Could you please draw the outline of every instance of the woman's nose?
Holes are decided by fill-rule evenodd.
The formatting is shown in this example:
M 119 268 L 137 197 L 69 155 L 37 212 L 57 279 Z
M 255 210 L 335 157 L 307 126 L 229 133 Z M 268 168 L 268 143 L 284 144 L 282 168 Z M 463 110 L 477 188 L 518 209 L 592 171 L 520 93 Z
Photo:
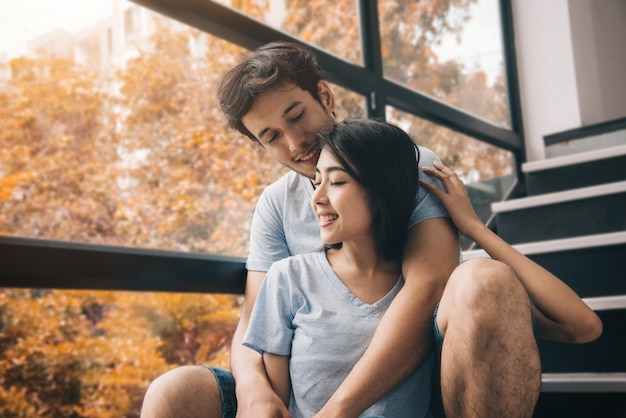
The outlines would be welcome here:
M 326 200 L 325 190 L 325 186 L 324 183 L 319 183 L 315 188 L 314 192 L 312 196 L 312 203 L 315 207 L 316 204 L 324 203 Z

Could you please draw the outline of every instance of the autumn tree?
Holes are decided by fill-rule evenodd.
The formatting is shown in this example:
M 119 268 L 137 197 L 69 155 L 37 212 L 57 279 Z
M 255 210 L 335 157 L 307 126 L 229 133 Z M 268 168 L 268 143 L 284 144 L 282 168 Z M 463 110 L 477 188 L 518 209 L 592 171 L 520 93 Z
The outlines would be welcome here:
M 0 230 L 10 234 L 82 241 L 109 242 L 113 229 L 110 214 L 114 206 L 111 198 L 110 178 L 115 151 L 104 110 L 105 95 L 97 85 L 97 75 L 65 59 L 37 59 L 19 58 L 10 63 L 12 76 L 0 97 L 0 171 L 3 175 L 0 179 Z
M 467 68 L 455 61 L 440 62 L 435 49 L 446 38 L 460 36 L 465 25 L 471 18 L 471 7 L 477 0 L 414 1 L 410 0 L 379 0 L 378 5 L 384 73 L 385 77 L 427 94 L 503 126 L 508 126 L 508 108 L 503 73 L 496 79 L 494 85 L 490 86 L 484 70 Z M 505 151 L 489 146 L 426 120 L 405 114 L 390 108 L 387 116 L 391 121 L 408 127 L 409 132 L 418 143 L 432 149 L 447 164 L 454 168 L 467 179 L 473 181 L 500 176 L 511 171 L 511 155 Z M 331 10 L 327 2 L 317 1 L 288 0 L 284 27 L 287 31 L 356 63 L 361 64 L 362 60 L 355 1 L 334 2 Z M 338 95 L 339 105 L 355 108 L 354 99 L 345 99 L 343 93 Z
M 175 364 L 211 364 L 225 368 L 229 363 L 228 348 L 239 312 L 239 305 L 232 296 L 218 295 L 36 290 L 0 289 L 0 407 L 0 417 L 51 417 L 61 416 L 82 417 L 108 417 L 137 416 L 145 390 L 150 381 Z
M 484 70 L 467 68 L 455 61 L 441 62 L 435 49 L 442 42 L 444 37 L 459 37 L 465 24 L 471 17 L 471 7 L 477 0 L 450 0 L 427 2 L 403 1 L 379 1 L 379 12 L 381 16 L 381 31 L 382 51 L 386 77 L 401 83 L 503 126 L 508 126 L 508 113 L 503 74 L 499 75 L 492 87 L 488 85 Z M 425 120 L 404 115 L 396 111 L 391 111 L 391 119 L 410 123 L 409 131 L 418 143 L 425 145 L 437 153 L 444 163 L 453 167 L 468 180 L 472 181 L 501 176 L 510 172 L 512 166 L 511 157 L 507 152 L 477 141 Z
M 149 45 L 119 71 L 116 78 L 120 84 L 118 99 L 122 122 L 120 131 L 123 175 L 128 182 L 118 201 L 115 214 L 119 235 L 133 245 L 199 252 L 239 255 L 247 254 L 248 229 L 252 208 L 264 186 L 275 179 L 284 171 L 265 156 L 260 147 L 241 135 L 227 128 L 216 99 L 216 89 L 223 72 L 233 64 L 242 51 L 220 40 L 194 30 L 173 25 L 165 20 L 159 20 Z
M 119 310 L 113 301 L 117 296 L 109 292 L 62 291 L 13 290 L 0 291 L 0 402 L 0 416 L 7 417 L 117 417 L 124 416 L 141 402 L 142 389 L 152 376 L 153 370 L 164 371 L 167 365 L 157 351 L 161 341 L 143 323 L 145 319 L 131 310 Z

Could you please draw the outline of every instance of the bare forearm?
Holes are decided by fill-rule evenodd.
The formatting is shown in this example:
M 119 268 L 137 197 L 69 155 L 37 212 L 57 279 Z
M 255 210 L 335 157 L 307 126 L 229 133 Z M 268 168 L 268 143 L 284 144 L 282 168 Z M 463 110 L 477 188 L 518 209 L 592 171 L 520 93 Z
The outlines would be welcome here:
M 233 337 L 231 348 L 231 370 L 237 384 L 237 388 L 244 386 L 254 387 L 257 385 L 270 384 L 267 380 L 262 358 L 258 353 L 242 345 L 243 338 L 247 325 L 247 321 L 241 321 Z
M 405 288 L 398 294 L 380 322 L 376 332 L 367 350 L 321 412 L 320 416 L 327 412 L 333 411 L 330 416 L 355 417 L 380 399 L 388 392 L 399 384 L 421 364 L 430 355 L 432 344 L 432 310 L 417 302 L 409 290 Z
M 601 331 L 601 323 L 597 316 L 580 298 L 571 288 L 550 272 L 515 249 L 482 224 L 475 227 L 466 235 L 473 240 L 493 258 L 508 265 L 513 269 L 528 292 L 532 302 L 552 325 L 547 327 L 544 337 L 573 342 L 583 342 L 595 339 Z

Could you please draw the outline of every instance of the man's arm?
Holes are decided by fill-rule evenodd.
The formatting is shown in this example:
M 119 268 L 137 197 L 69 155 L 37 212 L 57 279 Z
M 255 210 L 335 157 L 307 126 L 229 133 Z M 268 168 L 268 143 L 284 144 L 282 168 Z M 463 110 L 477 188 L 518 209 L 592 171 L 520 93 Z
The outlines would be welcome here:
M 286 417 L 290 416 L 284 404 L 271 387 L 267 377 L 262 358 L 258 353 L 242 345 L 243 338 L 248 327 L 251 313 L 261 285 L 265 276 L 265 272 L 249 271 L 247 275 L 246 286 L 241 316 L 233 338 L 231 349 L 231 369 L 236 382 L 236 393 L 238 404 L 237 417 L 242 418 L 246 417 L 255 418 L 264 416 L 281 417 Z
M 459 263 L 459 240 L 457 232 L 448 218 L 432 218 L 418 223 L 410 229 L 403 260 L 403 272 L 406 284 L 396 297 L 381 320 L 370 344 L 365 353 L 328 402 L 316 416 L 316 418 L 336 416 L 347 417 L 355 417 L 381 398 L 409 375 L 425 360 L 432 350 L 433 332 L 433 310 L 440 299 L 449 276 Z

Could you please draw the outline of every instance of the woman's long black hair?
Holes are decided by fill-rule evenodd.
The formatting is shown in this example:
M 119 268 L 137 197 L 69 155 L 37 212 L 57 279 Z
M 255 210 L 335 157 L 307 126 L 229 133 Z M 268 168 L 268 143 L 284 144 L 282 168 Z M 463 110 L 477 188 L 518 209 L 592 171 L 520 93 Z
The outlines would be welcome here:
M 335 125 L 331 131 L 321 135 L 321 145 L 328 147 L 345 170 L 365 188 L 373 221 L 372 228 L 377 254 L 383 259 L 392 260 L 401 257 L 407 235 L 409 219 L 414 209 L 418 183 L 418 174 L 419 150 L 405 131 L 389 123 L 370 119 L 355 119 L 344 121 Z

